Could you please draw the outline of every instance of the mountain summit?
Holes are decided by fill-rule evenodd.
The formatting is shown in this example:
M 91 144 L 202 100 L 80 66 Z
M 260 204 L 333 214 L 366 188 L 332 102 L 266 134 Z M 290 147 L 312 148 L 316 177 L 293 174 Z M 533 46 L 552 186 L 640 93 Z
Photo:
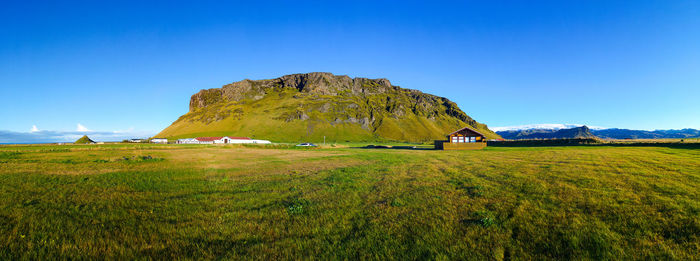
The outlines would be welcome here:
M 88 144 L 95 143 L 94 141 L 90 139 L 87 135 L 83 135 L 83 136 L 74 142 L 74 144 Z
M 245 80 L 226 85 L 220 88 L 202 90 L 191 97 L 189 111 L 160 133 L 156 137 L 178 138 L 225 135 L 247 136 L 287 142 L 308 141 L 320 141 L 325 136 L 328 141 L 370 141 L 385 140 L 418 142 L 436 139 L 444 139 L 444 135 L 454 130 L 467 126 L 473 127 L 491 139 L 499 136 L 463 112 L 455 103 L 445 98 L 423 93 L 417 90 L 405 89 L 393 85 L 386 79 L 353 78 L 327 73 L 311 73 L 286 75 L 275 79 L 259 80 Z

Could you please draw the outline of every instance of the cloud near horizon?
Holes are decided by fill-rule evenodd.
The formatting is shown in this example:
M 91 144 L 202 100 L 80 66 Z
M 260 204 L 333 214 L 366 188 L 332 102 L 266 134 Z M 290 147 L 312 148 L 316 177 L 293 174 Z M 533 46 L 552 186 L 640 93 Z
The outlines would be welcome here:
M 81 124 L 79 123 L 78 122 L 76 131 L 81 132 L 89 132 L 92 130 L 90 130 Z
M 0 143 L 8 143 L 12 144 L 17 143 L 43 143 L 66 142 L 73 142 L 84 135 L 88 135 L 93 141 L 119 141 L 132 138 L 146 138 L 155 135 L 155 133 L 151 131 L 136 131 L 132 128 L 125 131 L 118 130 L 116 131 L 91 131 L 78 123 L 78 127 L 76 131 L 62 131 L 40 130 L 34 126 L 30 132 L 20 132 L 4 130 L 0 130 Z

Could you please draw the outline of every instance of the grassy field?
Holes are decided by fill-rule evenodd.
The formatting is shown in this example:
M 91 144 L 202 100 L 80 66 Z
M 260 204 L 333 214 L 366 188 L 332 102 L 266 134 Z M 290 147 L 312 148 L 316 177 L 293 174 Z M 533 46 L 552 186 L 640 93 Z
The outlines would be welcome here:
M 266 148 L 202 145 L 130 145 L 0 146 L 0 259 L 125 259 L 144 258 L 167 259 L 296 259 L 310 257 L 321 259 L 640 259 L 698 259 L 700 251 L 700 150 L 662 147 L 583 147 L 489 148 L 479 151 L 390 150 L 343 148 L 301 149 L 290 147 Z

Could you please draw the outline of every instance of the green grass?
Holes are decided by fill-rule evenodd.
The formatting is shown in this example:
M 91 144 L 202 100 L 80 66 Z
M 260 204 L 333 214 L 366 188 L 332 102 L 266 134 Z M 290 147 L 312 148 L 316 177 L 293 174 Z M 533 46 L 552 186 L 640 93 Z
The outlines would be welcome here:
M 469 259 L 699 259 L 700 246 L 700 150 L 657 147 L 583 147 L 493 148 L 477 151 L 376 150 L 345 148 L 303 149 L 289 147 L 267 148 L 231 146 L 117 144 L 113 145 L 33 146 L 0 146 L 0 259 L 299 259 L 313 257 L 320 259 Z

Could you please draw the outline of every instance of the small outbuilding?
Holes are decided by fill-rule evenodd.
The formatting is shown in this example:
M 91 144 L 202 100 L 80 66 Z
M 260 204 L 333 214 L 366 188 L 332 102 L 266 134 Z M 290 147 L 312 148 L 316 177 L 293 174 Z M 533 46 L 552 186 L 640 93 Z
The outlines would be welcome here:
M 458 150 L 477 149 L 481 149 L 487 146 L 485 135 L 469 127 L 465 127 L 455 131 L 447 135 L 447 140 L 437 140 L 434 142 L 435 146 L 435 149 L 446 150 Z
M 167 144 L 168 142 L 168 140 L 164 138 L 154 138 L 150 140 L 152 142 L 150 143 L 154 143 Z
M 199 140 L 198 142 L 195 138 L 188 138 L 184 139 L 179 139 L 177 140 L 177 144 L 199 144 Z

